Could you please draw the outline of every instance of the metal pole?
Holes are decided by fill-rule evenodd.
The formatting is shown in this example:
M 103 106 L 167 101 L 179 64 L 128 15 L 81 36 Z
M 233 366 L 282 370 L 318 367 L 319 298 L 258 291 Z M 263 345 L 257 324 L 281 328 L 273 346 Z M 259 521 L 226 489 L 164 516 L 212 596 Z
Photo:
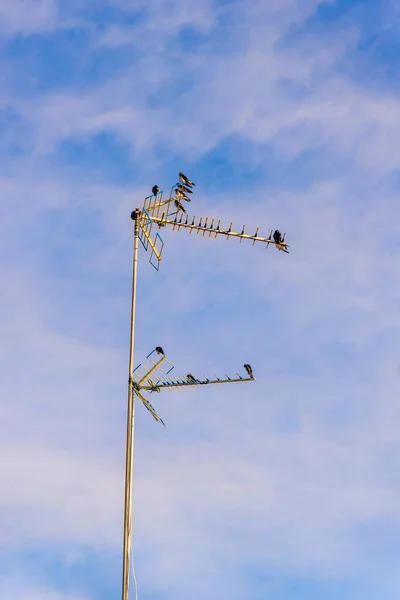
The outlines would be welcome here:
M 126 444 L 125 490 L 124 525 L 123 562 L 122 591 L 122 600 L 128 600 L 129 588 L 129 569 L 131 545 L 132 519 L 132 503 L 133 469 L 134 433 L 135 399 L 132 384 L 132 374 L 134 366 L 134 345 L 135 323 L 136 299 L 136 291 L 138 248 L 139 224 L 140 209 L 137 209 L 131 213 L 131 217 L 134 222 L 133 268 L 132 279 L 131 323 L 128 387 L 127 427 Z

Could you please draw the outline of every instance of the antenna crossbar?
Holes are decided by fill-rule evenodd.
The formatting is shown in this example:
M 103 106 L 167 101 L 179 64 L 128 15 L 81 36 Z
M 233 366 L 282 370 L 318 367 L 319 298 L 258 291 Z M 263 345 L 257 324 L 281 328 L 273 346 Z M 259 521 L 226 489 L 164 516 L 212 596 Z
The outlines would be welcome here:
M 169 225 L 178 230 L 182 227 L 188 229 L 190 232 L 195 231 L 204 235 L 208 233 L 210 238 L 212 234 L 215 238 L 219 235 L 227 236 L 227 238 L 232 237 L 240 239 L 248 239 L 254 242 L 260 242 L 264 243 L 268 246 L 270 244 L 274 245 L 277 249 L 289 253 L 287 244 L 284 240 L 278 244 L 272 237 L 272 231 L 268 238 L 263 237 L 258 235 L 258 228 L 254 235 L 246 233 L 244 226 L 241 232 L 232 231 L 232 223 L 228 229 L 224 229 L 220 227 L 220 221 L 215 225 L 214 218 L 208 226 L 208 217 L 199 219 L 197 223 L 195 216 L 190 223 L 188 217 L 184 220 L 184 217 L 171 219 L 164 215 L 160 217 L 149 215 L 150 219 L 161 228 L 162 227 Z
M 176 197 L 177 196 L 173 196 L 166 200 L 160 201 L 153 204 L 148 204 L 150 205 L 146 207 L 146 211 L 149 213 L 161 208 L 171 203 Z
M 165 423 L 164 422 L 159 416 L 149 401 L 140 393 L 138 389 L 134 389 L 135 394 L 138 396 L 144 405 L 156 421 L 159 422 L 165 427 Z
M 161 253 L 157 248 L 148 231 L 145 223 L 140 222 L 141 229 L 141 233 L 144 237 L 147 243 L 147 246 L 141 239 L 143 246 L 147 249 L 149 245 L 152 250 L 158 261 L 162 260 L 161 259 Z
M 161 237 L 157 232 L 153 239 L 151 232 L 154 222 L 146 210 L 147 209 L 142 209 L 137 216 L 137 220 L 139 228 L 138 238 L 147 252 L 149 246 L 151 250 L 149 262 L 157 271 L 159 269 L 164 243 Z
M 156 371 L 161 364 L 166 358 L 164 354 L 154 365 L 154 366 L 149 369 L 142 377 L 137 383 L 138 390 L 140 388 L 142 383 L 153 373 Z
M 188 379 L 184 378 L 181 380 L 161 380 L 154 385 L 141 385 L 140 388 L 147 391 L 161 391 L 161 389 L 165 389 L 201 386 L 202 385 L 214 385 L 228 383 L 233 383 L 255 381 L 254 377 L 242 377 L 240 376 L 232 378 L 227 376 L 223 379 L 220 378 L 212 379 L 207 378 L 202 380 L 198 379 Z
M 132 373 L 132 384 L 135 390 L 143 389 L 142 384 L 145 381 L 152 387 L 173 370 L 173 366 L 166 358 L 164 354 L 156 361 L 152 360 L 152 355 L 157 351 L 153 350 L 147 357 L 148 366 L 146 366 L 139 364 Z M 166 368 L 160 368 L 164 360 L 168 366 Z

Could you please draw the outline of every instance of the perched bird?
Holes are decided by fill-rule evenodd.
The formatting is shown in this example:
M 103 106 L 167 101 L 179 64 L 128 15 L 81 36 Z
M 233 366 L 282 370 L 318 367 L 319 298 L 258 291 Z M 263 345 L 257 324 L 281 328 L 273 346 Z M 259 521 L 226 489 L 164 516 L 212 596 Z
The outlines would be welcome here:
M 281 244 L 282 242 L 282 236 L 279 230 L 275 230 L 274 234 L 273 235 L 274 242 L 277 244 Z
M 164 355 L 164 351 L 163 351 L 162 347 L 159 346 L 155 348 L 156 352 L 159 354 Z
M 178 211 L 180 210 L 185 213 L 187 212 L 186 210 L 178 199 L 175 199 L 174 202 L 175 206 L 178 210 Z
M 191 374 L 189 374 L 191 373 L 187 374 L 187 376 L 186 376 L 188 380 L 192 381 L 196 381 L 195 377 Z
M 177 190 L 182 192 L 184 193 L 188 193 L 192 194 L 193 193 L 192 189 L 189 188 L 184 185 L 180 184 L 176 186 L 176 188 Z
M 181 172 L 179 174 L 179 180 L 184 184 L 190 186 L 190 187 L 195 186 L 195 183 L 191 181 Z
M 152 192 L 155 197 L 159 192 L 160 190 L 158 186 L 156 185 L 155 184 L 152 188 Z
M 253 372 L 251 366 L 248 364 L 244 364 L 244 367 L 250 377 L 253 378 Z
M 177 191 L 176 196 L 177 198 L 182 199 L 188 202 L 192 201 L 190 200 L 192 199 L 187 196 L 182 192 L 181 191 Z

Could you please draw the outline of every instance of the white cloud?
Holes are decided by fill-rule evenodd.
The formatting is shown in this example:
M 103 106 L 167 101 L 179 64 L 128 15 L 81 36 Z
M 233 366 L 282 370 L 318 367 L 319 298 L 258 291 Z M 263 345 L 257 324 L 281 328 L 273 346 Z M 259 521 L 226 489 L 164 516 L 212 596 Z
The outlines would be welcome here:
M 56 0 L 34 0 L 34 2 L 27 0 L 16 0 L 13 2 L 4 2 L 0 3 L 0 33 L 7 36 L 11 36 L 20 34 L 41 33 L 45 32 L 54 28 L 57 18 L 57 4 Z
M 1 513 L 7 516 L 7 521 L 2 533 L 2 543 L 10 549 L 17 550 L 33 543 L 50 544 L 54 543 L 71 544 L 86 547 L 98 543 L 118 546 L 121 523 L 121 505 L 122 469 L 110 468 L 103 455 L 102 462 L 71 455 L 70 449 L 64 452 L 50 446 L 42 446 L 22 442 L 3 443 L 2 449 L 1 470 L 4 484 L 1 502 Z M 90 429 L 91 425 L 88 421 L 85 426 Z M 62 418 L 59 418 L 58 426 L 62 424 Z
M 348 30 L 324 40 L 307 38 L 294 48 L 278 49 L 274 47 L 276 39 L 296 16 L 292 6 L 273 25 L 277 34 L 265 35 L 262 15 L 255 21 L 254 8 L 241 15 L 242 21 L 229 26 L 231 36 L 237 37 L 240 51 L 218 56 L 206 43 L 201 56 L 189 52 L 178 61 L 164 57 L 152 45 L 143 44 L 149 33 L 147 29 L 149 23 L 158 23 L 162 27 L 161 44 L 165 43 L 165 36 L 173 36 L 183 24 L 162 2 L 157 20 L 152 12 L 143 25 L 139 23 L 121 33 L 122 38 L 133 37 L 136 49 L 147 48 L 133 69 L 86 92 L 49 94 L 34 100 L 16 102 L 16 107 L 31 130 L 31 147 L 42 153 L 51 150 L 61 141 L 76 136 L 88 137 L 100 131 L 113 131 L 132 147 L 136 158 L 141 151 L 151 150 L 161 143 L 167 144 L 175 151 L 188 153 L 194 158 L 202 155 L 229 136 L 236 134 L 257 144 L 272 144 L 276 151 L 287 157 L 296 156 L 308 148 L 324 146 L 352 159 L 362 168 L 384 173 L 398 167 L 398 101 L 380 92 L 366 92 L 346 78 L 335 73 L 335 64 L 357 40 L 357 30 Z M 192 85 L 185 91 L 178 82 L 173 103 L 150 109 L 146 106 L 148 98 L 163 93 L 163 86 L 172 85 L 178 75 L 191 77 Z M 303 97 L 298 99 L 280 85 L 283 80 L 301 88 Z M 103 36 L 111 36 L 115 46 L 117 26 L 113 25 Z M 175 25 L 171 32 L 165 19 L 168 14 Z M 303 17 L 318 4 L 313 1 Z M 265 18 L 270 17 L 270 6 Z M 249 30 L 253 34 L 247 41 Z
M 3 490 L 0 506 L 6 525 L 1 535 L 3 545 L 48 544 L 81 549 L 99 544 L 121 552 L 123 466 L 131 247 L 130 211 L 148 191 L 139 183 L 132 185 L 92 182 L 90 173 L 45 162 L 60 142 L 74 137 L 89 138 L 96 132 L 113 131 L 133 148 L 133 156 L 151 178 L 159 165 L 148 160 L 164 145 L 183 160 L 198 159 L 232 134 L 254 143 L 257 166 L 268 164 L 263 150 L 268 143 L 283 163 L 316 146 L 352 166 L 333 175 L 308 177 L 301 191 L 286 185 L 256 189 L 257 181 L 249 181 L 249 202 L 243 202 L 243 192 L 229 187 L 205 197 L 203 172 L 191 208 L 236 224 L 287 230 L 290 256 L 243 245 L 164 231 L 164 263 L 158 275 L 147 269 L 147 257 L 141 253 L 137 361 L 158 342 L 165 346 L 177 372 L 239 369 L 245 360 L 252 362 L 259 384 L 190 394 L 160 394 L 153 402 L 167 423 L 165 432 L 138 405 L 135 547 L 144 590 L 168 592 L 169 597 L 219 597 L 222 580 L 227 598 L 249 598 L 244 574 L 248 565 L 335 579 L 374 570 L 398 589 L 384 532 L 386 522 L 398 532 L 397 434 L 399 373 L 397 340 L 399 287 L 396 280 L 398 227 L 396 186 L 382 177 L 398 167 L 398 102 L 381 91 L 368 92 L 336 72 L 336 64 L 357 41 L 357 30 L 326 39 L 304 39 L 296 49 L 275 45 L 291 24 L 304 20 L 319 3 L 254 3 L 217 13 L 209 3 L 192 11 L 170 2 L 150 5 L 144 22 L 122 30 L 111 26 L 100 42 L 104 45 L 139 44 L 155 31 L 158 39 L 122 77 L 103 81 L 94 88 L 44 93 L 33 99 L 12 98 L 29 131 L 24 142 L 28 157 L 7 163 L 0 184 L 3 199 L 1 227 L 2 284 L 1 413 L 4 430 L 0 450 Z M 208 39 L 199 53 L 159 55 L 160 47 L 188 24 L 205 33 L 229 15 L 238 50 L 218 54 Z M 176 82 L 178 76 L 194 75 L 191 85 L 150 109 L 147 100 Z M 51 592 L 21 591 L 17 598 L 59 598 Z M 92 231 L 77 232 L 76 221 L 97 217 Z M 18 20 L 8 31 L 23 31 Z M 289 80 L 299 93 L 280 84 Z
M 63 593 L 55 589 L 51 589 L 50 585 L 40 585 L 35 581 L 33 582 L 25 572 L 21 571 L 18 576 L 2 578 L 0 585 L 0 599 L 3 600 L 88 600 L 88 597 L 83 595 Z

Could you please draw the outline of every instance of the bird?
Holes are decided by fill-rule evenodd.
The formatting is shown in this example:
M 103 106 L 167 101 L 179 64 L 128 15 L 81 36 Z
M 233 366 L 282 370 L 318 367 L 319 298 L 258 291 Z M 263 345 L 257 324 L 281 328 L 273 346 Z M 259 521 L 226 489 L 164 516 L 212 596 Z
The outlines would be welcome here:
M 176 199 L 174 201 L 175 207 L 179 210 L 183 211 L 185 213 L 187 212 L 185 208 L 183 206 L 179 201 L 180 200 Z
M 196 381 L 195 377 L 193 375 L 189 373 L 190 374 L 186 374 L 188 375 L 186 376 L 188 380 L 193 381 L 193 382 Z
M 179 183 L 176 187 L 177 190 L 182 192 L 184 193 L 188 193 L 192 194 L 193 193 L 192 189 L 189 188 L 184 185 L 180 184 Z
M 192 199 L 187 196 L 182 192 L 181 191 L 177 191 L 176 196 L 177 198 L 182 199 L 188 202 L 192 201 L 190 200 Z
M 250 377 L 253 378 L 253 372 L 251 366 L 248 364 L 244 364 L 244 367 Z
M 155 184 L 152 188 L 152 192 L 155 197 L 159 192 L 160 190 L 158 186 L 156 185 Z
M 159 354 L 164 355 L 164 352 L 162 347 L 159 346 L 155 348 L 156 352 Z
M 279 230 L 275 230 L 274 234 L 273 235 L 274 242 L 277 244 L 281 244 L 282 242 L 282 238 L 281 234 Z
M 195 183 L 191 181 L 181 172 L 179 174 L 179 180 L 184 184 L 190 186 L 190 187 L 195 186 Z

